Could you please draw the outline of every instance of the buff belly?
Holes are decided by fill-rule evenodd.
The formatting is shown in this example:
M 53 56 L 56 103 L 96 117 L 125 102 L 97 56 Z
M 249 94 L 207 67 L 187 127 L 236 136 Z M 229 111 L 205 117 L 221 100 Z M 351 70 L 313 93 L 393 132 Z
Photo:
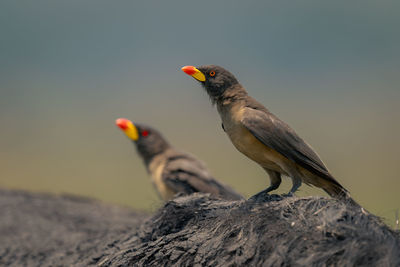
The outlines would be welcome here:
M 161 198 L 165 201 L 172 199 L 176 193 L 176 192 L 166 185 L 164 181 L 162 176 L 164 168 L 165 168 L 165 162 L 163 161 L 154 160 L 152 165 L 150 163 L 149 170 L 152 180 L 152 182 L 155 187 Z
M 276 171 L 286 175 L 286 173 L 284 170 L 284 166 L 287 159 L 275 151 L 269 148 L 262 143 L 251 134 L 244 126 L 238 125 L 234 130 L 226 131 L 231 141 L 238 150 L 251 159 L 256 162 L 264 168 L 270 170 Z
M 265 169 L 276 171 L 286 175 L 285 166 L 289 163 L 287 159 L 277 152 L 263 144 L 250 133 L 241 123 L 244 110 L 240 105 L 234 105 L 225 110 L 219 108 L 219 112 L 225 128 L 225 130 L 231 141 L 236 148 L 245 155 L 260 165 Z

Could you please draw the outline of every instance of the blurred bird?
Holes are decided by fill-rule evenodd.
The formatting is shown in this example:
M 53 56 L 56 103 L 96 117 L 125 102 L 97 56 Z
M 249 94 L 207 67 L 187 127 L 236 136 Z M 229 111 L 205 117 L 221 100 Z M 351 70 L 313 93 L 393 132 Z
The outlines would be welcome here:
M 333 197 L 342 198 L 349 197 L 348 192 L 330 173 L 314 150 L 304 141 L 289 126 L 274 115 L 266 108 L 249 95 L 245 89 L 231 73 L 221 67 L 213 65 L 200 66 L 202 67 L 186 66 L 181 70 L 199 81 L 208 93 L 212 103 L 216 105 L 222 121 L 222 127 L 236 148 L 245 155 L 257 163 L 269 174 L 271 182 L 269 187 L 252 197 L 252 199 L 264 199 L 267 193 L 278 188 L 281 182 L 281 174 L 291 177 L 293 185 L 289 193 L 290 196 L 301 186 L 302 182 L 321 188 Z
M 142 158 L 149 174 L 151 175 L 152 181 L 160 197 L 165 201 L 172 199 L 176 194 L 181 193 L 187 195 L 195 192 L 210 193 L 212 196 L 229 200 L 239 200 L 244 198 L 229 187 L 220 183 L 213 178 L 203 163 L 190 154 L 184 153 L 177 150 L 170 145 L 157 130 L 148 126 L 140 124 L 134 124 L 129 120 L 122 118 L 116 119 L 116 124 L 125 134 L 129 138 L 134 141 L 137 151 Z

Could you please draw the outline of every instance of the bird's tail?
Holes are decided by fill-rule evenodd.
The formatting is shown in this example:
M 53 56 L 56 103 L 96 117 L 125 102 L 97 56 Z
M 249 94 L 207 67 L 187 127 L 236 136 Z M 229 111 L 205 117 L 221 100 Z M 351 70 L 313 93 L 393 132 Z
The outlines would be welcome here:
M 323 187 L 323 190 L 328 193 L 331 197 L 342 200 L 343 201 L 348 204 L 357 206 L 361 207 L 350 195 L 350 193 L 343 187 L 339 184 L 338 184 L 331 183 Z

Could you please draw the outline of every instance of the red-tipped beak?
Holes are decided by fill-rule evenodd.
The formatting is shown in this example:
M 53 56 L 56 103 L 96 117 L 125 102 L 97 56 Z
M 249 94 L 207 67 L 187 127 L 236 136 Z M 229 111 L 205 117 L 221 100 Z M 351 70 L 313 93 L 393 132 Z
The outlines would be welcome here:
M 115 123 L 129 138 L 135 141 L 137 141 L 139 138 L 139 132 L 135 125 L 129 120 L 124 118 L 118 118 Z
M 115 122 L 118 127 L 122 130 L 127 130 L 129 127 L 129 123 L 131 124 L 133 123 L 129 120 L 124 118 L 120 118 L 115 121 L 117 122 Z
M 206 79 L 204 74 L 196 68 L 193 66 L 185 66 L 181 68 L 182 71 L 191 76 L 199 81 L 204 82 Z
M 195 74 L 197 71 L 197 69 L 193 66 L 183 66 L 181 70 L 186 73 L 186 74 L 191 75 Z

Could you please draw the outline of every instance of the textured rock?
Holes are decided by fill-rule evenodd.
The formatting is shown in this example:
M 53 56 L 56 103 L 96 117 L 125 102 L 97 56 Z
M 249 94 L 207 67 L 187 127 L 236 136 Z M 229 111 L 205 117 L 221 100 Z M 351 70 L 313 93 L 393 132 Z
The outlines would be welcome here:
M 37 194 L 20 191 L 12 191 L 0 190 L 0 266 L 70 266 L 77 265 L 84 266 L 93 259 L 90 256 L 104 249 L 104 244 L 113 241 L 116 237 L 129 234 L 136 231 L 137 226 L 147 218 L 147 214 L 135 212 L 129 209 L 105 204 L 91 199 L 73 196 L 54 196 L 46 194 Z
M 370 215 L 359 207 L 345 204 L 337 200 L 319 197 L 299 198 L 295 197 L 285 198 L 273 195 L 266 203 L 256 203 L 248 201 L 234 202 L 216 201 L 200 195 L 194 195 L 187 197 L 180 197 L 168 203 L 136 233 L 126 237 L 116 248 L 105 251 L 103 257 L 97 263 L 101 266 L 121 266 L 128 265 L 171 266 L 230 266 L 234 265 L 261 266 L 319 266 L 326 265 L 349 266 L 400 266 L 400 242 L 399 235 L 388 228 L 377 217 Z
M 213 199 L 206 195 L 196 194 L 184 197 L 179 197 L 169 202 L 150 218 L 145 214 L 83 198 L 69 197 L 0 190 L 0 265 L 29 266 L 180 266 L 230 266 L 235 265 L 262 266 L 320 266 L 331 265 L 336 266 L 400 266 L 400 237 L 377 218 L 358 207 L 332 199 L 320 197 L 308 197 L 304 198 L 272 196 L 263 203 L 257 203 L 249 201 L 223 201 Z

